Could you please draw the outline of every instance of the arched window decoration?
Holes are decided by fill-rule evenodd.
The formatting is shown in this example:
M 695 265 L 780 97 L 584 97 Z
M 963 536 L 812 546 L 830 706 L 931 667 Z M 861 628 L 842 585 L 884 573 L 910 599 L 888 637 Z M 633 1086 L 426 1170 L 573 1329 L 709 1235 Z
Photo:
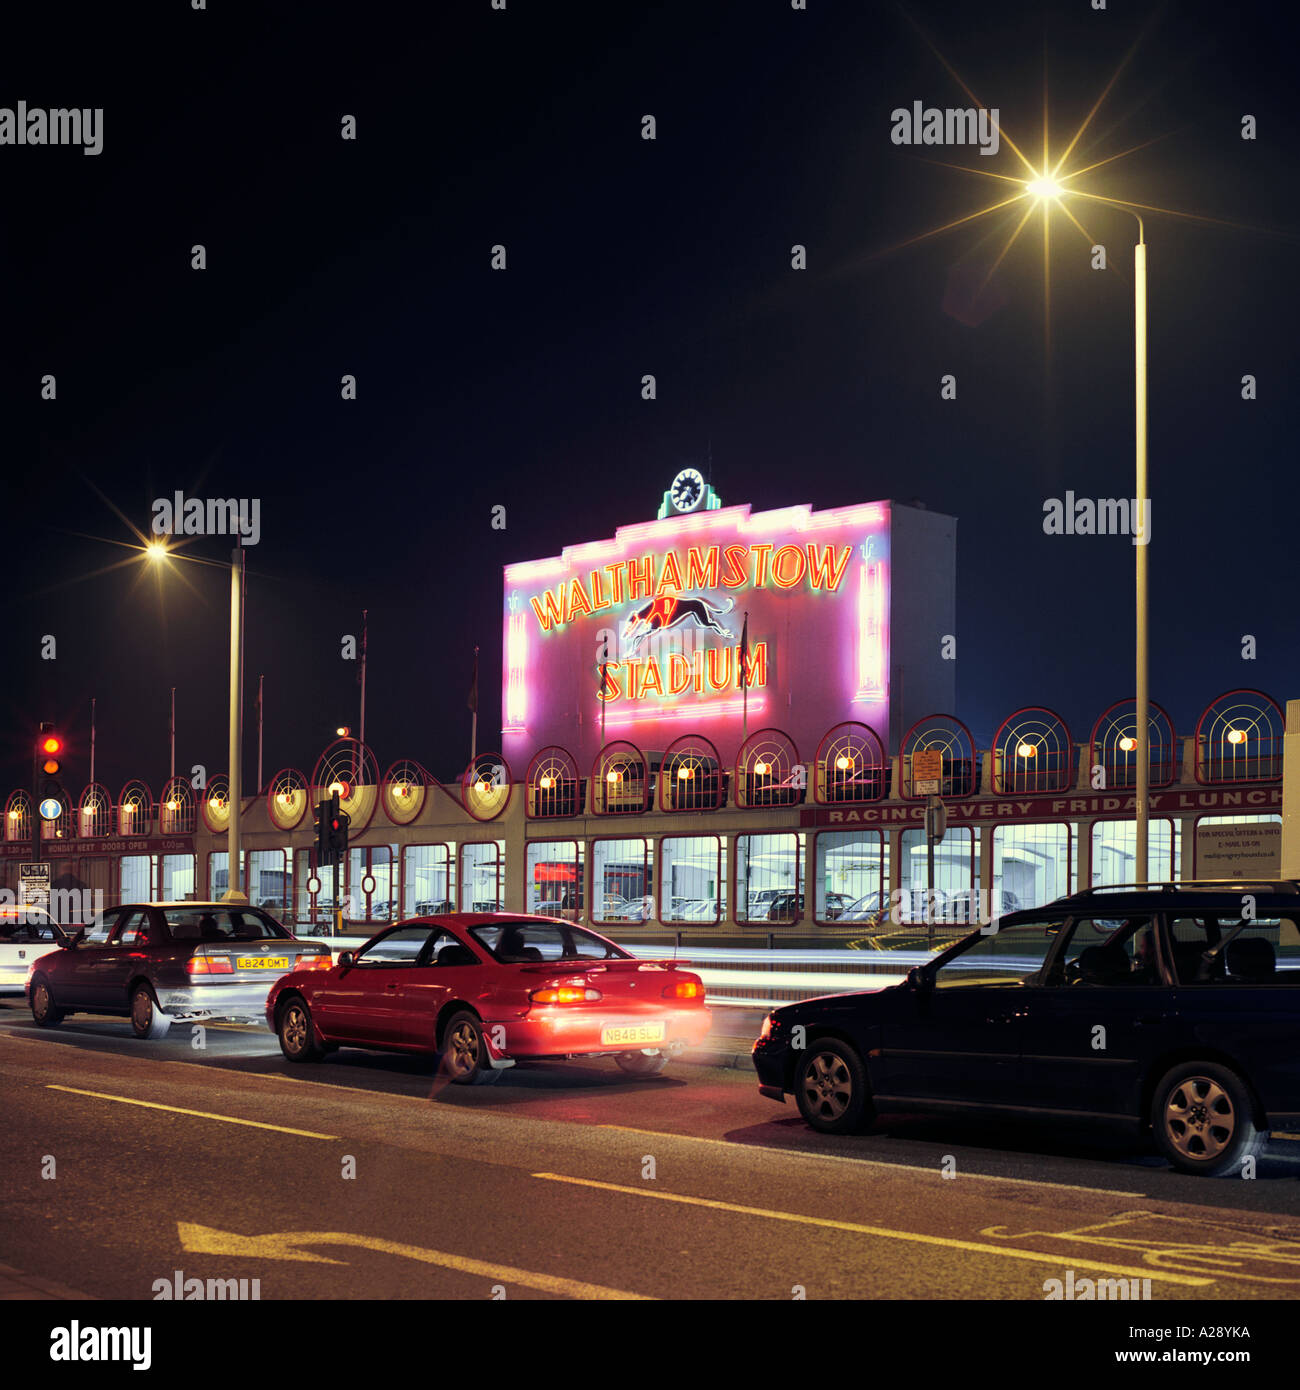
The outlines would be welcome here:
M 313 804 L 329 799 L 336 791 L 339 797 L 339 809 L 350 818 L 349 834 L 355 835 L 368 826 L 374 814 L 378 800 L 379 778 L 377 763 L 371 750 L 357 739 L 343 736 L 328 746 L 317 761 L 311 780 L 311 800 Z
M 146 836 L 152 833 L 154 805 L 151 792 L 143 781 L 133 779 L 122 788 L 118 803 L 118 834 L 124 836 Z
M 391 823 L 398 825 L 410 824 L 419 816 L 426 802 L 429 786 L 436 781 L 418 761 L 406 759 L 393 763 L 383 778 L 380 801 L 385 814 Z
M 165 835 L 189 835 L 195 832 L 197 820 L 197 808 L 193 789 L 189 781 L 182 777 L 175 777 L 165 784 L 159 804 L 159 833 Z
M 109 836 L 112 832 L 112 800 L 108 789 L 100 783 L 90 783 L 83 791 L 78 805 L 77 832 L 81 838 L 99 838 Z
M 223 773 L 209 777 L 205 788 L 195 790 L 200 800 L 201 813 L 207 829 L 215 834 L 224 834 L 229 827 L 230 815 L 230 793 L 228 775 Z
M 1044 707 L 1026 707 L 1009 716 L 998 729 L 993 741 L 993 790 L 999 794 L 1051 793 L 1069 789 L 1074 779 L 1074 750 L 1068 728 L 1058 714 Z
M 582 813 L 584 784 L 576 759 L 563 747 L 553 745 L 540 749 L 529 763 L 526 779 L 527 796 L 526 813 L 529 818 L 541 819 L 573 817 Z
M 742 745 L 737 756 L 735 787 L 735 805 L 746 808 L 767 807 L 799 804 L 807 799 L 807 768 L 800 762 L 797 748 L 790 736 L 777 728 L 765 728 L 751 735 Z
M 30 841 L 32 837 L 32 805 L 30 793 L 22 790 L 11 792 L 6 804 L 4 834 L 6 841 Z
M 658 806 L 664 812 L 715 810 L 723 806 L 726 795 L 726 778 L 718 751 L 711 741 L 700 735 L 686 735 L 672 742 L 662 757 L 658 778 Z
M 305 775 L 296 768 L 283 768 L 271 779 L 267 792 L 268 816 L 274 826 L 282 830 L 291 830 L 297 827 L 307 813 L 310 799 L 309 787 Z
M 872 728 L 859 722 L 849 721 L 834 726 L 822 739 L 814 765 L 815 800 L 821 804 L 879 801 L 887 792 L 888 770 L 882 741 Z
M 1135 700 L 1130 699 L 1114 703 L 1097 720 L 1091 735 L 1089 761 L 1089 785 L 1098 790 L 1135 788 L 1137 779 L 1137 720 Z M 1148 706 L 1149 784 L 1154 788 L 1169 786 L 1179 777 L 1179 747 L 1171 720 L 1165 710 L 1153 701 Z M 1102 785 L 1097 788 L 1094 768 L 1102 769 Z
M 916 779 L 913 773 L 913 755 L 918 752 L 939 752 L 941 759 L 940 797 L 973 796 L 979 792 L 980 767 L 972 736 L 968 728 L 954 716 L 940 713 L 927 716 L 915 723 L 904 737 L 900 750 L 900 776 L 903 797 L 911 799 L 921 795 L 915 788 Z
M 479 753 L 466 770 L 461 779 L 461 798 L 466 810 L 479 821 L 490 821 L 501 815 L 508 805 L 513 786 L 511 770 L 504 756 L 497 752 Z
M 1277 702 L 1264 692 L 1251 689 L 1239 689 L 1222 694 L 1206 708 L 1198 722 L 1195 739 L 1195 771 L 1199 783 L 1229 783 L 1274 780 L 1282 777 L 1284 716 Z
M 646 758 L 639 748 L 627 741 L 615 741 L 606 745 L 597 756 L 592 772 L 591 807 L 594 815 L 642 814 L 648 809 L 650 800 L 650 774 Z

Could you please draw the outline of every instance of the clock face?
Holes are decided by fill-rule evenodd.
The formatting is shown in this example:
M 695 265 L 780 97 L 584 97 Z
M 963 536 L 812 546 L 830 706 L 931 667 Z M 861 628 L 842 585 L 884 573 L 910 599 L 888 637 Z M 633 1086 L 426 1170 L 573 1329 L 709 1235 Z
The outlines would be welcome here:
M 703 499 L 705 486 L 702 475 L 696 469 L 687 468 L 680 471 L 671 485 L 670 496 L 675 509 L 680 512 L 689 512 L 696 508 Z

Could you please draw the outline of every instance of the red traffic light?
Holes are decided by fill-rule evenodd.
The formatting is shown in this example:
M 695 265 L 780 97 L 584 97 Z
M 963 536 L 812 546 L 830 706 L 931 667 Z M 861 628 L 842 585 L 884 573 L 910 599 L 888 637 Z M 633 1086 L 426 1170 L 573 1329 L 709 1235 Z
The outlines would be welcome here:
M 54 755 L 63 751 L 63 741 L 58 735 L 50 734 L 44 736 L 40 742 L 40 752 L 49 755 Z

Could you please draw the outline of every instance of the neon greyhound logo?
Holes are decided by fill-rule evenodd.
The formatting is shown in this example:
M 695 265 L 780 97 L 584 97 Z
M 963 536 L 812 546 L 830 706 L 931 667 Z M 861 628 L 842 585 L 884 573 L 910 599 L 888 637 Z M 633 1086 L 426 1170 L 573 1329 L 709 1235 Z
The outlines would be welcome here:
M 683 598 L 672 594 L 661 595 L 633 610 L 623 623 L 621 635 L 626 650 L 635 655 L 653 634 L 679 627 L 689 621 L 700 627 L 734 639 L 735 634 L 716 619 L 716 615 L 731 612 L 735 605 L 734 599 L 728 599 L 724 607 L 704 597 Z

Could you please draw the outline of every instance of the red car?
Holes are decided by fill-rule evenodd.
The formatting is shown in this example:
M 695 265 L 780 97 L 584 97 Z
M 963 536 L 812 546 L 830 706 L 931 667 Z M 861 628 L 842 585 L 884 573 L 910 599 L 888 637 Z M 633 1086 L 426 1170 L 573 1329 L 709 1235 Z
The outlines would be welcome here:
M 711 1024 L 702 980 L 673 960 L 640 960 L 607 939 L 565 920 L 496 913 L 439 915 L 407 919 L 376 935 L 355 953 L 344 951 L 330 971 L 292 971 L 277 981 L 267 998 L 266 1015 L 287 1059 L 294 1062 L 317 1061 L 340 1045 L 438 1055 L 441 1072 L 455 1083 L 470 1084 L 492 1081 L 519 1059 L 613 1056 L 623 1070 L 640 1077 L 659 1074 L 672 1054 L 703 1041 Z

